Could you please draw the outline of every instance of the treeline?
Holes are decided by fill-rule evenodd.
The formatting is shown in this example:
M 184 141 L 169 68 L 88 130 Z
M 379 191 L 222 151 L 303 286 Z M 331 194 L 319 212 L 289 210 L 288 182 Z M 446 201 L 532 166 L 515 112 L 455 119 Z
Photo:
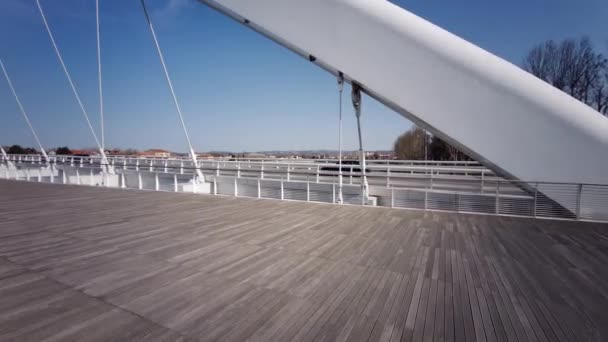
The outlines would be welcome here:
M 522 68 L 560 90 L 585 103 L 604 115 L 608 115 L 608 58 L 602 53 L 596 50 L 588 37 L 578 39 L 567 39 L 557 42 L 550 40 L 536 46 L 527 54 L 522 64 Z M 470 160 L 471 158 L 439 138 L 428 134 L 420 128 L 413 127 L 397 139 L 394 144 L 394 151 L 398 159 L 413 160 Z
M 558 42 L 550 40 L 536 46 L 528 53 L 522 64 L 522 68 L 541 79 L 593 108 L 604 115 L 608 115 L 608 60 L 605 55 L 596 50 L 588 38 L 584 37 L 579 39 L 568 39 Z
M 23 147 L 19 145 L 13 145 L 9 147 L 5 147 L 5 150 L 7 154 L 38 154 L 39 152 L 35 148 L 29 147 Z
M 428 134 L 422 129 L 414 126 L 398 138 L 394 144 L 394 152 L 398 160 L 426 160 L 449 161 L 456 161 L 471 160 L 471 158 L 453 146 L 436 136 Z

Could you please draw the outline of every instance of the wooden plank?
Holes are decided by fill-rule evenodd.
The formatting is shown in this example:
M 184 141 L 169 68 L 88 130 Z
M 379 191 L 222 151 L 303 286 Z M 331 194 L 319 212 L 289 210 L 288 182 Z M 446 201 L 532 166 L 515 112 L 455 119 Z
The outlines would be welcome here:
M 538 341 L 607 340 L 608 332 L 604 307 L 608 307 L 608 271 L 604 268 L 608 257 L 608 225 L 371 208 L 194 195 L 0 181 L 0 340 L 11 340 L 239 340 L 436 341 Z

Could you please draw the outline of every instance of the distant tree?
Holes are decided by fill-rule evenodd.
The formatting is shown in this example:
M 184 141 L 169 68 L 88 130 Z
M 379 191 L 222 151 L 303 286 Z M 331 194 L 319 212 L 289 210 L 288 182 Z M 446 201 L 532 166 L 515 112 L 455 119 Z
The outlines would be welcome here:
M 462 152 L 457 148 L 448 143 L 436 136 L 433 136 L 429 148 L 430 152 L 430 157 L 432 160 L 449 161 L 461 161 L 472 160 L 469 156 Z
M 58 147 L 55 152 L 58 155 L 72 155 L 72 151 L 66 146 L 62 147 Z
M 585 103 L 604 114 L 608 114 L 608 59 L 602 54 L 596 51 L 587 36 L 580 39 L 567 39 L 560 42 L 548 41 L 533 48 L 524 59 L 522 67 L 527 71 L 557 88 L 569 94 L 573 97 Z
M 25 148 L 19 145 L 11 145 L 6 152 L 9 154 L 36 154 L 39 152 L 33 148 L 29 147 Z
M 425 147 L 427 136 L 426 132 L 424 130 L 417 127 L 413 127 L 398 138 L 394 144 L 394 152 L 398 159 L 405 160 L 425 160 Z
M 128 156 L 135 155 L 139 152 L 138 151 L 134 149 L 127 149 L 122 152 L 123 154 Z

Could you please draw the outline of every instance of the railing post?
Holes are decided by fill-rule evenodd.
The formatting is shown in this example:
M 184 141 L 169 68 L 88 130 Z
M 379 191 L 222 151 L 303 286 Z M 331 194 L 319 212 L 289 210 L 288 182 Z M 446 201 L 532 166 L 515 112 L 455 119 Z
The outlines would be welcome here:
M 160 187 L 159 181 L 159 177 L 158 172 L 155 172 L 155 191 L 159 191 Z
M 42 176 L 41 169 L 37 169 L 38 173 L 38 179 L 37 179 L 39 183 L 42 182 Z
M 258 177 L 257 182 L 257 198 L 260 199 L 261 197 L 261 181 Z
M 54 183 L 55 182 L 54 175 L 55 166 L 53 165 L 51 165 L 50 170 L 50 183 Z
M 284 200 L 284 186 L 283 179 L 281 179 L 280 184 L 280 190 L 281 200 Z
M 262 160 L 260 175 L 260 178 L 263 179 L 264 179 L 264 161 Z
M 136 160 L 136 165 L 135 167 L 136 171 L 140 172 L 139 171 L 139 167 L 140 161 L 138 157 Z
M 310 183 L 308 178 L 308 174 L 307 176 L 306 185 L 306 201 L 309 202 L 310 202 Z
M 140 171 L 137 172 L 138 180 L 138 189 L 141 190 L 143 189 L 143 183 L 142 176 Z
M 214 190 L 214 195 L 217 195 L 218 193 L 218 185 L 217 181 L 216 176 L 214 176 L 213 181 L 214 188 L 213 192 Z
M 237 197 L 238 197 L 238 184 L 236 176 L 234 179 L 234 196 Z M 238 178 L 238 174 L 237 172 L 237 176 Z
M 395 208 L 395 196 L 394 189 L 391 189 L 391 208 Z
M 317 165 L 316 176 L 316 183 L 319 183 L 320 175 L 320 167 L 321 166 Z
M 67 184 L 68 182 L 65 170 L 62 170 L 62 184 Z
M 332 203 L 336 204 L 336 193 L 335 184 L 332 183 Z
M 500 212 L 500 204 L 499 200 L 500 194 L 500 181 L 497 181 L 496 187 L 495 200 L 495 213 L 497 216 Z
M 537 215 L 537 210 L 538 192 L 538 184 L 537 182 L 535 186 L 534 197 L 533 214 L 533 215 L 536 219 Z
M 81 157 L 79 165 L 80 165 L 80 169 L 81 168 L 84 166 L 84 159 L 85 158 Z
M 353 182 L 353 168 L 351 165 L 350 170 L 350 177 L 349 175 L 350 180 L 349 181 L 352 186 Z
M 71 157 L 70 164 L 71 167 L 74 167 L 74 157 Z
M 177 174 L 173 173 L 175 174 L 173 174 L 174 192 L 178 192 L 178 185 L 177 178 Z
M 125 172 L 121 173 L 121 185 L 120 185 L 122 189 L 125 189 L 127 187 L 126 184 L 126 178 L 124 173 Z
M 183 174 L 184 172 L 184 165 L 183 160 L 180 160 L 180 174 Z
M 581 204 L 582 200 L 581 195 L 582 197 L 583 184 L 579 184 L 578 186 L 577 199 L 576 218 L 578 220 L 580 220 L 581 216 Z
M 127 164 L 127 160 L 125 157 L 123 160 L 123 170 L 127 170 L 128 168 Z
M 153 168 L 154 163 L 154 159 L 151 159 L 149 162 L 149 171 L 152 172 L 154 171 L 154 166 Z
M 168 171 L 168 160 L 165 160 L 164 163 L 164 173 L 167 173 Z
M 290 166 L 291 165 L 287 164 L 287 180 L 289 183 L 290 179 Z
M 77 185 L 81 185 L 81 181 L 79 169 L 77 167 L 76 169 L 76 175 L 77 181 Z

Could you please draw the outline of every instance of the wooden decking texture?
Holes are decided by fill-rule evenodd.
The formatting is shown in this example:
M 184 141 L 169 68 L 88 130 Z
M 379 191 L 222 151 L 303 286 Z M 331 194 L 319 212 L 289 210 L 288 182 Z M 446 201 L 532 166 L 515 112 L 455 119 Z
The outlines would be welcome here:
M 597 224 L 370 208 L 208 196 L 0 181 L 0 341 L 135 341 L 139 340 L 266 341 L 424 341 L 608 341 L 608 226 Z

